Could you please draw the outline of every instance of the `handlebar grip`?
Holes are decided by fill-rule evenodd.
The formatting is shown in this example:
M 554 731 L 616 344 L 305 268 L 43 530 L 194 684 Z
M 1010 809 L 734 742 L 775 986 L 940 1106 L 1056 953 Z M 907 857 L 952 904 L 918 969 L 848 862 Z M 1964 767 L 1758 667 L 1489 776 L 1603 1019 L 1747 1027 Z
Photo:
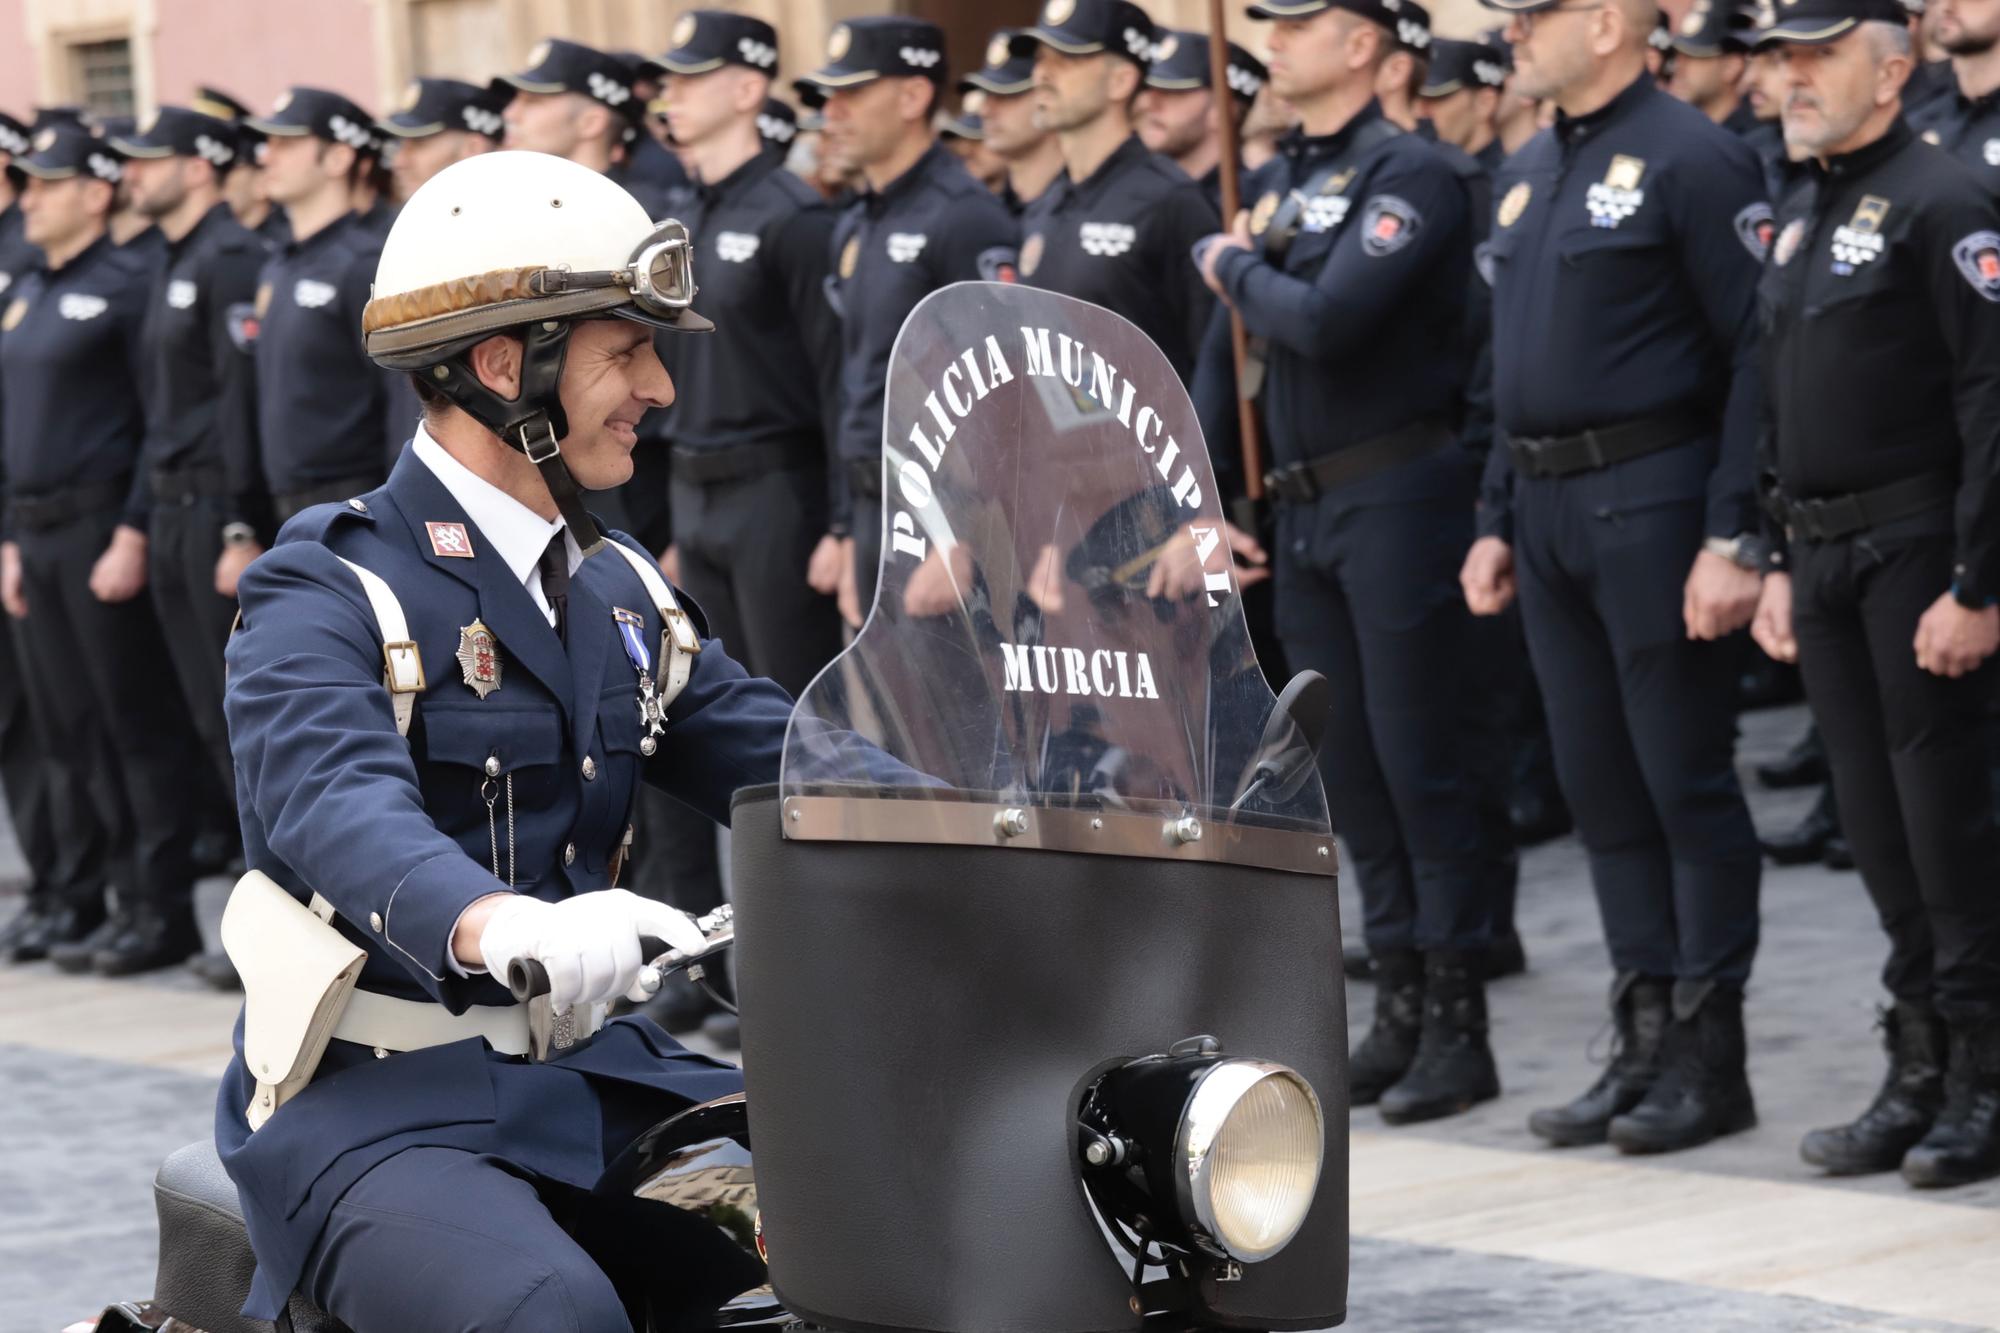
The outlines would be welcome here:
M 516 1001 L 523 1002 L 548 994 L 551 988 L 548 973 L 540 961 L 532 958 L 516 960 L 510 964 L 506 981 Z M 669 951 L 671 947 L 666 941 L 650 936 L 641 936 L 639 941 L 641 957 L 648 962 Z

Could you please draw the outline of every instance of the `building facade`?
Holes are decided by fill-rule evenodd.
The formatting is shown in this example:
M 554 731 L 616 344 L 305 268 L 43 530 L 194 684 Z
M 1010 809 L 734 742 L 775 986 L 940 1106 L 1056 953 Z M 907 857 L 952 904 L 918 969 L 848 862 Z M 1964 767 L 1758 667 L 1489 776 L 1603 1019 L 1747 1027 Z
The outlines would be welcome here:
M 597 46 L 655 54 L 665 49 L 674 20 L 687 7 L 725 8 L 756 14 L 778 27 L 786 78 L 818 61 L 829 27 L 843 19 L 892 9 L 929 18 L 945 26 L 955 73 L 977 62 L 993 27 L 1031 23 L 1038 0 L 557 0 L 115 0 L 0 0 L 0 102 L 0 107 L 21 115 L 34 105 L 74 103 L 104 114 L 140 114 L 161 102 L 186 102 L 200 83 L 220 87 L 261 109 L 291 84 L 309 84 L 338 90 L 370 108 L 390 107 L 408 78 L 422 73 L 483 80 L 498 70 L 517 66 L 540 37 L 559 34 Z M 1474 0 L 1432 0 L 1440 31 L 1471 35 L 1494 17 Z M 1146 0 L 1155 20 L 1174 27 L 1204 27 L 1208 0 Z M 1232 34 L 1256 50 L 1259 26 L 1241 18 L 1242 0 L 1229 0 Z

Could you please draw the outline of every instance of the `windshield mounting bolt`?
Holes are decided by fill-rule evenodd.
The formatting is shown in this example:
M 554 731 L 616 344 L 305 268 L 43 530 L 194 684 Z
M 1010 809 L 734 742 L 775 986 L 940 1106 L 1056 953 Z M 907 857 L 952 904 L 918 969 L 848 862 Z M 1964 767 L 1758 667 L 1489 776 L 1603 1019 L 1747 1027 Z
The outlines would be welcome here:
M 1016 807 L 1009 807 L 996 814 L 994 822 L 997 835 L 1004 839 L 1021 836 L 1027 833 L 1029 828 L 1029 819 L 1026 811 Z
M 1317 848 L 1317 855 L 1322 859 L 1328 859 L 1330 855 L 1330 849 L 1323 845 Z
M 1101 1167 L 1110 1162 L 1112 1155 L 1110 1145 L 1101 1139 L 1095 1139 L 1087 1147 L 1084 1154 L 1087 1162 L 1092 1166 Z
M 1090 822 L 1090 828 L 1094 831 L 1101 831 L 1104 826 L 1104 820 L 1100 817 L 1094 817 Z
M 1168 829 L 1170 837 L 1176 842 L 1182 845 L 1200 842 L 1203 831 L 1199 819 L 1192 815 L 1185 815 L 1170 824 Z

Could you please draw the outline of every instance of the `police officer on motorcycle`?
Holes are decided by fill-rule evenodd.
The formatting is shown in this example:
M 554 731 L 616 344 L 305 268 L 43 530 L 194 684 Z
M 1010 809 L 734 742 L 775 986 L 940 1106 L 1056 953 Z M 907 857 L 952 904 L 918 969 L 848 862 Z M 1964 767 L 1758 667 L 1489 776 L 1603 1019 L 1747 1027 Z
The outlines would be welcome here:
M 246 982 L 246 1015 L 217 1101 L 216 1144 L 240 1195 L 259 1269 L 244 1314 L 273 1319 L 296 1291 L 360 1333 L 397 1328 L 628 1330 L 622 1228 L 594 1217 L 589 1187 L 632 1137 L 667 1114 L 741 1088 L 738 1071 L 682 1049 L 644 1018 L 603 1019 L 611 1001 L 644 992 L 642 938 L 698 947 L 702 932 L 676 910 L 616 888 L 638 784 L 644 778 L 723 823 L 738 786 L 775 781 L 791 702 L 775 684 L 746 676 L 632 538 L 599 532 L 580 495 L 625 481 L 640 418 L 676 393 L 652 346 L 656 328 L 700 336 L 687 234 L 598 172 L 548 155 L 504 151 L 454 163 L 413 194 L 386 240 L 364 321 L 370 356 L 415 378 L 425 411 L 412 445 L 380 489 L 301 513 L 240 582 L 244 624 L 230 645 L 227 705 L 250 870 L 232 898 L 223 936 Z M 531 961 L 549 974 L 548 1006 L 514 1004 L 503 976 Z

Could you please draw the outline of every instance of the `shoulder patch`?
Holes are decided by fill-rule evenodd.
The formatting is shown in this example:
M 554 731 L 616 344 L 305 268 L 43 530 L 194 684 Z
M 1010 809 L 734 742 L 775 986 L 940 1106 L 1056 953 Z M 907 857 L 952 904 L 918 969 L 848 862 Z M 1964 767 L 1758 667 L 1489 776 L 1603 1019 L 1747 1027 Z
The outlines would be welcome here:
M 1018 281 L 1019 274 L 1017 253 L 1014 247 L 999 246 L 986 249 L 979 254 L 976 261 L 977 269 L 982 280 L 1010 284 Z
M 1422 216 L 1414 206 L 1398 196 L 1384 194 L 1371 197 L 1364 206 L 1361 236 L 1364 253 L 1371 257 L 1385 257 L 1405 248 L 1422 227 Z
M 1775 234 L 1775 219 L 1771 206 L 1760 201 L 1747 206 L 1734 217 L 1734 225 L 1738 238 L 1754 259 L 1762 263 L 1770 253 Z
M 252 351 L 261 327 L 261 321 L 254 302 L 238 302 L 230 304 L 226 311 L 227 327 L 232 343 L 239 352 L 248 353 Z
M 1977 293 L 1990 302 L 2000 302 L 2000 233 L 1982 229 L 1963 238 L 1953 246 L 1953 259 L 1960 272 Z

